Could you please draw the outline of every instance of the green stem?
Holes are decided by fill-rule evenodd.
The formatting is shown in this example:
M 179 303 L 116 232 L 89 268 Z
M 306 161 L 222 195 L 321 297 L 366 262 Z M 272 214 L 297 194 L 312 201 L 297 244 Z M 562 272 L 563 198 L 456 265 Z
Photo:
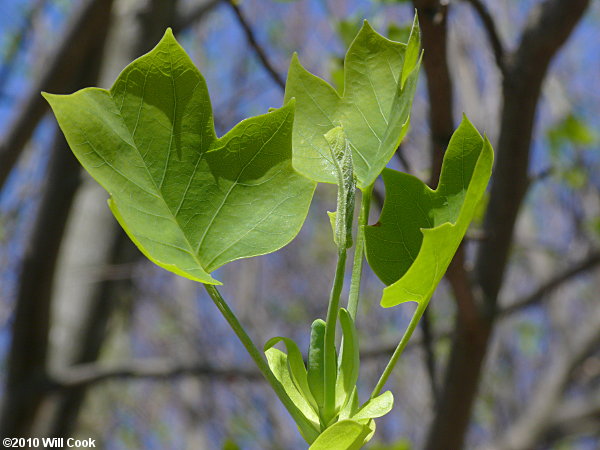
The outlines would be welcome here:
M 336 329 L 340 298 L 344 280 L 346 258 L 347 256 L 345 248 L 338 248 L 338 258 L 335 276 L 330 296 L 326 320 L 324 354 L 324 375 L 325 387 L 324 410 L 323 414 L 326 422 L 332 419 L 335 411 L 335 398 L 337 369 L 336 358 L 336 347 L 335 343 Z
M 348 301 L 348 311 L 353 320 L 356 321 L 360 292 L 364 254 L 365 242 L 364 229 L 367 225 L 368 221 L 373 188 L 372 184 L 362 191 L 361 198 L 361 208 L 358 220 L 358 224 L 356 244 L 355 248 L 351 282 Z
M 426 308 L 427 304 L 425 303 L 420 303 L 415 311 L 407 328 L 392 356 L 389 361 L 380 378 L 371 395 L 371 399 L 378 396 L 386 383 L 398 360 L 409 341 L 414 331 Z
M 206 284 L 205 285 L 206 290 L 217 307 L 229 324 L 267 381 L 271 386 L 280 400 L 294 419 L 299 424 L 306 420 L 300 411 L 293 403 L 278 380 L 270 369 L 267 363 L 233 312 L 229 307 L 215 286 Z

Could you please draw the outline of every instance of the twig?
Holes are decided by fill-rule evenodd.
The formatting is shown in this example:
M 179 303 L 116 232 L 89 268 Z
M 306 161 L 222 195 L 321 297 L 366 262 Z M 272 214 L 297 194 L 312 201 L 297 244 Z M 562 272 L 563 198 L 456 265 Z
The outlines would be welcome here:
M 512 314 L 536 303 L 567 282 L 578 275 L 595 268 L 600 264 L 600 252 L 594 252 L 586 258 L 563 272 L 555 275 L 547 282 L 539 287 L 532 293 L 525 297 L 509 302 L 508 305 L 500 310 L 500 316 L 507 316 Z
M 568 345 L 560 351 L 556 351 L 557 359 L 545 372 L 545 377 L 537 384 L 538 388 L 523 414 L 509 430 L 503 433 L 499 442 L 493 444 L 488 448 L 496 450 L 524 450 L 535 448 L 540 440 L 544 437 L 552 423 L 552 418 L 560 408 L 562 397 L 571 379 L 572 373 L 587 356 L 596 349 L 600 341 L 600 329 L 597 325 L 600 321 L 600 309 L 597 309 L 590 319 L 586 327 L 579 329 L 577 334 L 573 338 L 572 345 Z
M 254 50 L 264 68 L 269 74 L 275 83 L 283 90 L 285 89 L 285 82 L 276 70 L 269 60 L 264 50 L 257 41 L 253 31 L 243 14 L 241 10 L 234 0 L 226 0 L 228 4 L 234 12 L 238 22 L 244 31 L 248 42 Z
M 556 409 L 555 414 L 551 422 L 547 428 L 547 432 L 542 441 L 542 445 L 547 446 L 552 442 L 563 438 L 568 435 L 598 432 L 598 423 L 600 423 L 600 391 L 595 394 L 585 398 L 568 401 L 563 401 L 560 407 Z
M 210 0 L 197 5 L 189 10 L 179 14 L 172 28 L 175 34 L 187 28 L 197 22 L 201 20 L 210 12 L 224 0 Z
M 203 362 L 181 362 L 162 359 L 144 359 L 111 366 L 96 363 L 80 364 L 53 374 L 48 381 L 50 389 L 57 390 L 80 388 L 84 386 L 90 386 L 105 381 L 115 379 L 125 380 L 130 379 L 149 379 L 158 380 L 184 376 L 196 376 L 222 378 L 230 382 L 241 380 L 251 380 L 256 381 L 264 379 L 258 370 L 237 367 L 223 368 L 214 367 Z
M 503 76 L 506 74 L 505 49 L 500 37 L 494 20 L 486 6 L 481 0 L 464 0 L 472 5 L 479 17 L 482 23 L 493 51 L 496 63 Z
M 23 45 L 26 41 L 32 29 L 32 25 L 37 15 L 43 8 L 47 0 L 36 0 L 25 15 L 23 22 L 17 31 L 10 43 L 4 60 L 0 66 L 0 98 L 4 97 L 5 93 L 4 94 L 5 83 L 14 67 L 14 60 L 22 49 Z

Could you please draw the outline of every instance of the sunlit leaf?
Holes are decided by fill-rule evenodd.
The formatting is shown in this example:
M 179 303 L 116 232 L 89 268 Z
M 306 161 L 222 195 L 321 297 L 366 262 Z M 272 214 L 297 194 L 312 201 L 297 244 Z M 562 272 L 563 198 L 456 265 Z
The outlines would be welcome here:
M 386 197 L 382 213 L 378 223 L 365 229 L 367 258 L 372 268 L 382 281 L 389 285 L 384 291 L 381 303 L 386 308 L 408 301 L 427 303 L 446 270 L 468 227 L 487 186 L 491 173 L 493 158 L 492 148 L 488 140 L 482 138 L 470 122 L 465 118 L 452 137 L 445 155 L 439 184 L 435 192 L 414 176 L 387 169 L 382 173 L 386 189 Z
M 318 412 L 318 407 L 308 385 L 307 372 L 302 355 L 296 343 L 291 339 L 284 337 L 275 337 L 266 342 L 264 348 L 264 352 L 278 343 L 282 341 L 285 345 L 287 350 L 287 359 L 289 367 L 289 371 L 292 379 L 298 390 L 312 407 Z
M 382 416 L 388 413 L 393 408 L 393 395 L 389 390 L 366 402 L 351 418 L 353 420 L 374 419 Z
M 328 427 L 314 442 L 310 447 L 310 450 L 357 450 L 361 448 L 365 439 L 371 431 L 369 427 L 353 420 L 342 420 Z
M 358 339 L 354 322 L 346 309 L 341 308 L 339 312 L 339 319 L 343 334 L 343 339 L 341 352 L 338 362 L 339 366 L 338 375 L 336 382 L 336 407 L 341 408 L 350 398 L 358 379 L 360 365 Z
M 320 428 L 319 418 L 302 394 L 299 392 L 290 375 L 288 366 L 287 355 L 276 348 L 268 348 L 265 353 L 269 367 L 279 382 L 280 382 L 289 398 L 299 410 L 302 416 L 294 418 L 304 438 L 310 443 L 318 436 Z
M 344 66 L 344 90 L 342 95 L 323 80 L 313 75 L 302 67 L 296 54 L 292 59 L 286 84 L 285 101 L 295 97 L 298 101 L 294 127 L 294 167 L 308 177 L 317 181 L 331 183 L 338 182 L 325 134 L 337 126 L 342 126 L 352 148 L 354 168 L 359 188 L 363 189 L 371 185 L 389 161 L 408 129 L 410 110 L 417 83 L 420 60 L 415 61 L 411 53 L 405 63 L 407 45 L 389 40 L 375 32 L 366 20 L 346 54 Z M 415 30 L 411 49 L 417 44 L 419 33 Z M 401 81 L 407 77 L 405 86 Z
M 291 138 L 294 110 L 292 102 L 274 112 L 244 120 L 220 139 L 215 134 L 209 95 L 203 77 L 169 31 L 152 51 L 126 67 L 110 90 L 88 88 L 66 96 L 45 94 L 74 153 L 85 168 L 111 195 L 109 203 L 113 213 L 130 237 L 147 257 L 160 266 L 185 277 L 205 283 L 220 284 L 209 273 L 233 260 L 272 252 L 287 244 L 298 232 L 306 216 L 315 185 L 295 172 L 292 166 Z
M 357 390 L 355 385 L 352 391 L 348 400 L 345 404 L 340 411 L 339 416 L 339 421 L 343 420 L 348 419 L 354 415 L 358 411 L 359 407 L 359 402 Z

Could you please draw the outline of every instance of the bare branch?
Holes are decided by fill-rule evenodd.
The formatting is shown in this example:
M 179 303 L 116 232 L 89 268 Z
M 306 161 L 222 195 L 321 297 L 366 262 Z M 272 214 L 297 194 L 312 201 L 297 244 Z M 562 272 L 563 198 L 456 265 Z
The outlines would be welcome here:
M 514 300 L 508 303 L 508 306 L 501 308 L 499 316 L 505 316 L 510 315 L 538 302 L 555 290 L 582 273 L 594 269 L 600 265 L 600 252 L 594 252 L 586 258 L 563 272 L 555 275 L 552 278 L 529 295 L 520 299 Z
M 508 62 L 504 85 L 500 135 L 496 150 L 496 164 L 484 226 L 485 231 L 490 238 L 482 242 L 478 252 L 476 264 L 476 278 L 488 301 L 488 308 L 494 309 L 503 279 L 513 236 L 514 227 L 522 201 L 529 185 L 528 167 L 534 120 L 542 86 L 550 61 L 566 41 L 588 6 L 590 0 L 547 0 L 534 7 L 516 53 Z
M 23 47 L 32 29 L 32 25 L 38 15 L 45 5 L 47 0 L 35 0 L 26 13 L 23 22 L 15 34 L 13 39 L 10 40 L 5 56 L 4 60 L 0 66 L 0 99 L 6 95 L 4 92 L 6 82 L 14 66 L 13 62 Z
M 205 18 L 216 6 L 223 2 L 223 0 L 210 0 L 199 4 L 190 9 L 179 14 L 173 26 L 173 32 L 176 34 L 198 22 Z
M 547 282 L 539 287 L 531 294 L 521 299 L 509 302 L 507 306 L 500 308 L 497 314 L 497 319 L 504 319 L 519 313 L 525 308 L 539 303 L 547 299 L 550 294 L 555 290 L 574 280 L 577 276 L 594 269 L 600 265 L 600 253 L 594 252 L 588 257 L 561 273 L 555 275 Z M 397 342 L 391 342 L 383 345 L 379 344 L 364 346 L 361 350 L 361 355 L 365 358 L 376 358 L 385 356 L 389 357 L 393 352 L 397 346 Z M 446 339 L 452 336 L 452 329 L 439 330 L 431 339 L 435 342 L 442 339 Z M 417 336 L 408 343 L 407 349 L 412 348 L 422 343 L 422 338 Z
M 285 82 L 269 60 L 264 49 L 259 44 L 256 39 L 253 31 L 235 0 L 227 0 L 227 2 L 234 12 L 238 22 L 245 32 L 247 40 L 250 45 L 254 50 L 259 60 L 264 68 L 269 74 L 275 83 L 283 90 L 285 89 Z
M 117 379 L 121 380 L 134 379 L 149 379 L 160 380 L 183 376 L 196 376 L 220 378 L 229 382 L 244 380 L 264 380 L 259 370 L 233 367 L 227 368 L 220 368 L 209 365 L 204 362 L 183 362 L 161 359 L 144 359 L 111 366 L 99 363 L 79 364 L 52 374 L 48 382 L 50 389 L 57 390 L 72 389 L 91 386 L 100 382 Z
M 513 426 L 506 432 L 500 442 L 492 444 L 489 448 L 496 450 L 524 450 L 535 448 L 537 443 L 542 440 L 552 424 L 553 417 L 560 409 L 561 401 L 575 368 L 600 344 L 600 309 L 597 309 L 586 326 L 581 329 L 575 336 L 571 345 L 567 345 L 563 350 L 555 353 L 557 357 L 555 363 L 545 372 L 546 376 L 541 381 L 532 399 L 528 401 L 526 410 Z
M 478 15 L 482 23 L 493 51 L 496 63 L 503 76 L 506 74 L 505 53 L 504 46 L 499 35 L 495 22 L 492 16 L 484 3 L 480 0 L 464 0 L 471 4 Z
M 556 409 L 554 416 L 548 425 L 546 435 L 543 439 L 543 445 L 563 438 L 575 434 L 598 433 L 598 423 L 600 423 L 600 391 L 596 395 L 586 396 L 586 398 L 567 401 L 563 402 L 560 407 Z

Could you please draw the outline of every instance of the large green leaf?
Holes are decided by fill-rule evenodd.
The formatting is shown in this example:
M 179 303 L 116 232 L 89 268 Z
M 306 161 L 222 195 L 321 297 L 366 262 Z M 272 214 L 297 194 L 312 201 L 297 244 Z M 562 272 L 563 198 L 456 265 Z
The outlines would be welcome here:
M 291 138 L 294 112 L 293 102 L 273 112 L 242 121 L 222 138 L 216 137 L 208 91 L 203 77 L 169 31 L 152 51 L 126 67 L 110 90 L 88 88 L 66 96 L 44 94 L 51 106 L 73 152 L 85 168 L 111 195 L 109 203 L 115 216 L 131 238 L 146 256 L 161 267 L 191 279 L 206 283 L 221 284 L 208 274 L 232 260 L 273 252 L 287 244 L 298 232 L 306 216 L 315 184 L 295 172 L 292 166 Z
M 342 126 L 352 148 L 354 168 L 359 188 L 364 189 L 372 184 L 393 155 L 408 128 L 410 110 L 417 83 L 420 60 L 413 57 L 419 50 L 420 42 L 416 17 L 408 45 L 391 41 L 375 32 L 366 20 L 346 54 L 344 65 L 344 91 L 341 95 L 325 81 L 311 74 L 300 63 L 296 54 L 292 57 L 286 85 L 285 100 L 298 99 L 294 128 L 294 167 L 308 177 L 319 182 L 337 183 L 336 173 L 328 143 L 324 136 L 333 128 Z
M 493 150 L 487 138 L 482 138 L 474 127 L 465 117 L 452 137 L 444 158 L 439 185 L 435 192 L 414 176 L 387 169 L 382 173 L 387 193 L 379 223 L 365 228 L 367 260 L 382 281 L 389 285 L 383 292 L 382 306 L 390 307 L 409 300 L 422 304 L 428 302 L 452 259 L 470 223 L 490 178 L 493 160 Z

